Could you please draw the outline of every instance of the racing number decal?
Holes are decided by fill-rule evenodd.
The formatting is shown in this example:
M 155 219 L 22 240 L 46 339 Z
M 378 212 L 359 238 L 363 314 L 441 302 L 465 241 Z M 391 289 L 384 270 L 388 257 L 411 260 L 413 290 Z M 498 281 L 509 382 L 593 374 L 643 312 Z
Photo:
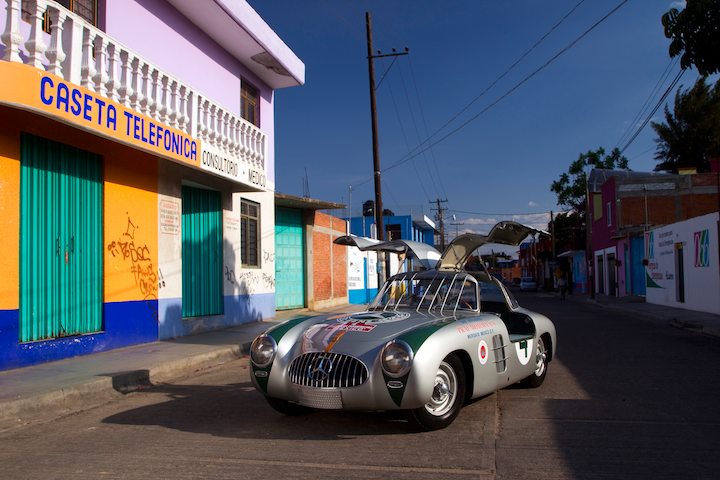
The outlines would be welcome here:
M 482 365 L 485 365 L 488 359 L 488 347 L 485 341 L 481 340 L 479 344 L 478 350 L 479 360 Z
M 515 343 L 515 347 L 517 355 L 519 360 L 522 365 L 527 365 L 533 352 L 533 339 L 525 340 Z

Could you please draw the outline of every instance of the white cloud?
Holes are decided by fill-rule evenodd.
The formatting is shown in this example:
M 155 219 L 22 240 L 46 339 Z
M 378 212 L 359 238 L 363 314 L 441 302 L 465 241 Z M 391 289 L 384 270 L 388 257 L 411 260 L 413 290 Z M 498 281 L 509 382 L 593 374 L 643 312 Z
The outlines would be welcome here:
M 681 10 L 685 8 L 687 3 L 686 0 L 680 0 L 678 1 L 674 1 L 670 3 L 670 8 L 675 8 Z
M 529 200 L 528 206 L 533 208 L 538 206 L 539 205 L 535 202 L 531 200 L 530 202 Z
M 550 217 L 548 212 L 534 214 L 516 215 L 501 218 L 493 217 L 476 217 L 459 220 L 463 225 L 458 226 L 458 233 L 474 233 L 487 234 L 494 225 L 503 220 L 512 220 L 532 227 L 543 231 L 547 230 Z M 453 229 L 447 232 L 454 236 L 455 230 Z

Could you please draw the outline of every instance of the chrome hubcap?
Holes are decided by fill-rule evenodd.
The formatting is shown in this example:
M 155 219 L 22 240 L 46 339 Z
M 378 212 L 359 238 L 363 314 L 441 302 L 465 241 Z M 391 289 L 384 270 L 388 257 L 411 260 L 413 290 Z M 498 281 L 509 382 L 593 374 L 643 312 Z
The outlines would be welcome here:
M 442 362 L 436 374 L 435 383 L 430 401 L 425 406 L 426 410 L 431 414 L 435 416 L 441 416 L 448 412 L 453 406 L 455 402 L 458 387 L 456 374 L 450 365 L 445 362 Z

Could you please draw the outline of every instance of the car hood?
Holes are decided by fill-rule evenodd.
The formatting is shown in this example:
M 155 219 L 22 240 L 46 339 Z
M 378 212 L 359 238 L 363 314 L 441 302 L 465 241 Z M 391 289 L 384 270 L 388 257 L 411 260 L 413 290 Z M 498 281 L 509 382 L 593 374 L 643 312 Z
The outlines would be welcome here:
M 408 255 L 412 258 L 418 260 L 425 269 L 430 269 L 435 268 L 440 257 L 440 252 L 430 245 L 420 242 L 405 240 L 399 240 L 383 241 L 352 235 L 345 235 L 334 240 L 335 244 L 350 246 L 355 246 L 362 251 L 381 251 L 399 254 L 403 253 Z
M 404 333 L 419 327 L 439 322 L 445 322 L 454 318 L 446 316 L 436 316 L 425 313 L 419 313 L 413 310 L 398 310 L 396 311 L 369 311 L 351 314 L 335 315 L 323 318 L 306 329 L 302 334 L 300 339 L 302 352 L 328 352 L 349 354 L 359 357 L 371 350 L 382 346 L 389 341 Z
M 512 221 L 503 221 L 495 225 L 487 235 L 469 233 L 458 236 L 453 240 L 443 253 L 438 264 L 438 269 L 462 269 L 470 256 L 476 249 L 483 245 L 492 243 L 506 245 L 517 246 L 529 235 L 538 233 L 550 235 L 544 231 Z

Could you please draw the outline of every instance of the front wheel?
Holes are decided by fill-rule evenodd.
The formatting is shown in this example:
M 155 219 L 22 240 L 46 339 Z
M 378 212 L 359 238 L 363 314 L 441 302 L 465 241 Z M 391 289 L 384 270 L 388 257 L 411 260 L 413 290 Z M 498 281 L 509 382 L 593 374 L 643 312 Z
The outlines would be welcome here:
M 529 388 L 536 388 L 543 384 L 547 372 L 548 364 L 548 351 L 542 337 L 538 338 L 536 353 L 536 360 L 535 364 L 536 368 L 532 374 L 521 381 L 522 385 Z
M 409 419 L 424 430 L 436 430 L 446 428 L 454 421 L 463 405 L 465 394 L 465 373 L 460 359 L 452 353 L 442 361 L 436 373 L 434 387 L 430 400 L 423 406 L 409 411 Z

